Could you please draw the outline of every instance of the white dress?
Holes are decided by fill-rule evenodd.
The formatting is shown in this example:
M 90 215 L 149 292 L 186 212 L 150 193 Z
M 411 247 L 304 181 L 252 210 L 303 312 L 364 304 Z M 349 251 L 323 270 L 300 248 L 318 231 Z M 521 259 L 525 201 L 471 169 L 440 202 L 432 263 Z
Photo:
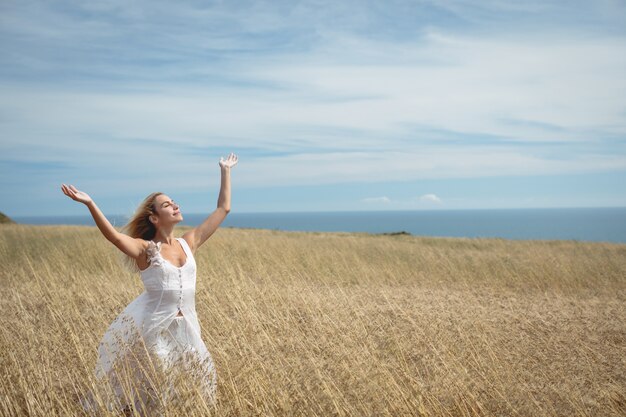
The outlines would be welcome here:
M 131 406 L 141 414 L 151 415 L 164 404 L 177 396 L 175 378 L 182 376 L 187 383 L 192 383 L 195 391 L 201 395 L 197 400 L 214 405 L 216 395 L 217 375 L 212 358 L 201 338 L 201 332 L 195 308 L 196 263 L 188 244 L 183 238 L 177 238 L 186 253 L 185 265 L 177 268 L 160 255 L 161 243 L 149 242 L 148 255 L 150 265 L 140 272 L 145 291 L 131 302 L 113 322 L 104 335 L 98 349 L 99 356 L 95 371 L 98 381 L 109 382 L 109 396 L 100 399 L 110 411 L 118 410 Z M 92 392 L 88 399 L 83 398 L 83 406 L 89 410 L 98 408 Z

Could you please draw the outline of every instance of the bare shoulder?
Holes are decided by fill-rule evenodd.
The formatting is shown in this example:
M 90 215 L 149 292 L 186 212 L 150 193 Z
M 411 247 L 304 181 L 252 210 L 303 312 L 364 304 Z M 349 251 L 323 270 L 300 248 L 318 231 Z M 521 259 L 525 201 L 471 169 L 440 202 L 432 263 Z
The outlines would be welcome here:
M 135 239 L 139 244 L 144 251 L 149 247 L 149 243 L 150 241 L 145 240 L 141 238 L 135 238 Z
M 147 250 L 149 247 L 149 241 L 139 238 L 133 238 L 140 249 L 138 254 L 134 257 L 136 264 L 140 271 L 145 270 L 149 265 L 147 254 Z
M 141 238 L 133 238 L 140 249 L 140 252 L 136 258 L 140 258 L 144 257 L 150 245 L 149 246 L 150 241 L 145 240 Z
M 114 239 L 110 241 L 126 255 L 132 258 L 137 258 L 141 256 L 145 251 L 148 246 L 148 242 L 140 238 L 136 238 L 132 237 L 120 232 L 117 232 Z
M 192 253 L 195 253 L 196 249 L 195 244 L 195 229 L 192 229 L 182 235 L 182 237 L 186 242 L 190 249 Z

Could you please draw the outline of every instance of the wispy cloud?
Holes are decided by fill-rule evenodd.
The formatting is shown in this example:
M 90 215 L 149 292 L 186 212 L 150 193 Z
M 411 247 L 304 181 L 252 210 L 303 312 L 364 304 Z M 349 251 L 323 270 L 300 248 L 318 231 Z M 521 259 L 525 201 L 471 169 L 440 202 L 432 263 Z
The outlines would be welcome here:
M 212 183 L 202 173 L 231 149 L 241 156 L 236 179 L 245 187 L 412 180 L 416 179 L 602 172 L 626 169 L 626 31 L 623 26 L 626 10 L 620 2 L 523 2 L 447 0 L 418 2 L 391 1 L 383 9 L 378 2 L 252 2 L 205 5 L 161 2 L 52 3 L 36 2 L 4 4 L 0 19 L 3 54 L 0 58 L 0 148 L 3 158 L 27 174 L 36 163 L 65 167 L 64 174 L 82 177 L 92 187 L 112 180 L 121 188 L 176 184 L 192 189 Z

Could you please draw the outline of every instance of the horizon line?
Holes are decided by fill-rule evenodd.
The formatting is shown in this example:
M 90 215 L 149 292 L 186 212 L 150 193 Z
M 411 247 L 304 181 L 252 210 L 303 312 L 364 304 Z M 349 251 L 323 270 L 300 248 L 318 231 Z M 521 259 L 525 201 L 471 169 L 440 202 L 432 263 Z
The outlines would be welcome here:
M 553 209 L 598 209 L 619 208 L 626 209 L 626 206 L 563 206 L 561 207 L 510 207 L 488 208 L 440 208 L 418 209 L 405 209 L 353 210 L 324 210 L 312 211 L 308 210 L 298 211 L 252 211 L 234 212 L 231 210 L 229 214 L 310 214 L 333 213 L 350 213 L 361 212 L 365 213 L 380 212 L 429 212 L 452 211 L 478 211 L 501 210 L 530 210 Z M 73 214 L 37 215 L 22 215 L 14 216 L 8 215 L 5 211 L 4 214 L 12 219 L 41 218 L 74 217 L 90 217 L 90 214 Z M 129 218 L 133 215 L 119 214 L 105 214 L 105 216 L 116 217 L 125 217 Z M 182 215 L 207 215 L 211 212 L 190 212 Z

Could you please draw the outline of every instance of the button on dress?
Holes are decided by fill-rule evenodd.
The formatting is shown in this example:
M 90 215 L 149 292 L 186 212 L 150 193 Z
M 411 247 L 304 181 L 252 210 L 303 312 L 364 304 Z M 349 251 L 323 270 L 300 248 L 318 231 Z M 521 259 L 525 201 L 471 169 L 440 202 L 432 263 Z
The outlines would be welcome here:
M 143 293 L 130 303 L 108 328 L 98 348 L 99 355 L 95 373 L 97 378 L 109 382 L 113 395 L 105 400 L 108 409 L 113 410 L 131 406 L 142 415 L 152 415 L 155 408 L 176 397 L 176 385 L 173 376 L 182 376 L 188 381 L 193 381 L 204 402 L 211 405 L 215 402 L 217 375 L 212 358 L 203 341 L 195 307 L 196 263 L 188 244 L 183 238 L 177 238 L 186 253 L 186 260 L 183 266 L 177 267 L 163 258 L 160 253 L 161 243 L 149 242 L 148 252 L 149 266 L 140 272 L 144 288 Z M 82 400 L 86 409 L 96 409 L 92 396 L 90 401 Z M 162 372 L 167 378 L 155 377 L 157 371 Z

